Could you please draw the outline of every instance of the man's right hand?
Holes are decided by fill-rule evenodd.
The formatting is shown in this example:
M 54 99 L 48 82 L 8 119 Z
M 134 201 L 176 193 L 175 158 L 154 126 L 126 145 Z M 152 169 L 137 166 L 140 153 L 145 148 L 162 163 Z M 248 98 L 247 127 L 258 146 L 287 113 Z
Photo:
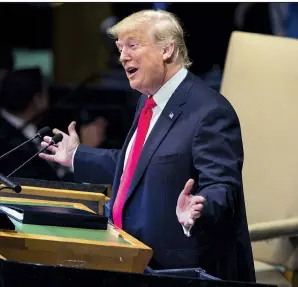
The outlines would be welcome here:
M 53 129 L 53 133 L 55 134 L 60 133 L 63 135 L 63 140 L 56 145 L 51 146 L 47 149 L 53 154 L 51 154 L 40 153 L 39 156 L 40 157 L 46 160 L 58 163 L 66 167 L 71 167 L 72 165 L 73 154 L 80 143 L 80 140 L 78 135 L 75 129 L 76 122 L 71 122 L 69 126 L 68 127 L 68 131 L 69 135 L 57 129 Z M 51 140 L 51 137 L 45 135 L 44 140 L 41 144 L 42 147 L 46 147 Z

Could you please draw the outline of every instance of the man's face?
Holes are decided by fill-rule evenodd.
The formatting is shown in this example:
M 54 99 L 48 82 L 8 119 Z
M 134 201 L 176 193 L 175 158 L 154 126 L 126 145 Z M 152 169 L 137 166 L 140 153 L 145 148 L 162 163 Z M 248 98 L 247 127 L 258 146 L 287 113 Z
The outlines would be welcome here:
M 44 112 L 48 109 L 49 105 L 49 97 L 47 92 L 45 89 L 40 93 L 35 94 L 33 98 L 30 106 L 31 108 L 31 117 L 33 118 L 37 116 L 41 116 L 39 115 Z M 40 117 L 38 117 L 35 122 L 37 124 L 40 119 Z
M 150 29 L 139 29 L 141 30 L 122 33 L 120 34 L 116 43 L 120 53 L 120 61 L 125 70 L 130 83 L 131 88 L 145 94 L 152 95 L 163 85 L 166 71 L 163 56 L 163 48 L 156 45 L 154 42 L 152 34 L 148 30 Z
M 48 109 L 49 105 L 49 97 L 47 92 L 45 89 L 40 93 L 35 95 L 34 99 L 34 103 L 35 109 L 37 112 L 38 113 L 43 112 Z

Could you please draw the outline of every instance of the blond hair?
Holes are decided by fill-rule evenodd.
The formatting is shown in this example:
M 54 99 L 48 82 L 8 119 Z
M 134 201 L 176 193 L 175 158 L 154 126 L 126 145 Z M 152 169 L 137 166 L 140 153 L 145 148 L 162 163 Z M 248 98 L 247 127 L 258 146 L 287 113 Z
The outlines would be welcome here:
M 160 10 L 143 10 L 132 14 L 108 29 L 107 33 L 115 39 L 118 39 L 119 34 L 125 31 L 134 31 L 140 29 L 141 24 L 152 24 L 154 35 L 155 41 L 157 44 L 166 46 L 172 42 L 174 43 L 173 61 L 178 64 L 180 64 L 186 68 L 189 68 L 192 64 L 189 58 L 184 38 L 184 33 L 181 25 L 178 18 L 172 13 L 166 11 Z

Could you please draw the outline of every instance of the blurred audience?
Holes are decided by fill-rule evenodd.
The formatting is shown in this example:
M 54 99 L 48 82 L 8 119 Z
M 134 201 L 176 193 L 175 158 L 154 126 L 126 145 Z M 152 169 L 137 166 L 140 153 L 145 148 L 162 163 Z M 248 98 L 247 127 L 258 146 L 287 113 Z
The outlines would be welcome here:
M 7 72 L 2 81 L 0 92 L 0 154 L 3 154 L 31 138 L 37 133 L 38 127 L 38 122 L 34 121 L 30 123 L 23 128 L 25 124 L 48 108 L 48 96 L 43 85 L 43 77 L 40 70 L 33 68 Z M 58 180 L 66 175 L 64 171 L 36 157 L 28 164 L 14 174 L 13 176 L 27 178 L 36 178 L 52 180 Z M 18 149 L 12 154 L 2 159 L 0 165 L 0 172 L 5 175 L 9 174 L 16 168 L 36 153 L 39 149 L 39 138 Z
M 238 4 L 234 17 L 235 25 L 238 30 L 255 33 L 268 34 L 285 37 L 298 38 L 298 3 L 277 3 L 242 3 Z

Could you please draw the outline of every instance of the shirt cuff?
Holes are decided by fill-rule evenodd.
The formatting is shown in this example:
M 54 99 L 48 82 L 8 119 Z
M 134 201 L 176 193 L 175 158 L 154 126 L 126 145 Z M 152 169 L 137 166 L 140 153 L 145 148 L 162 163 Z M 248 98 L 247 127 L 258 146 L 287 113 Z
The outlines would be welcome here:
M 73 153 L 72 158 L 71 172 L 74 172 L 74 158 L 77 150 L 79 146 L 79 144 L 75 149 Z
M 184 227 L 186 226 L 182 225 L 183 231 L 185 235 L 185 236 L 190 237 L 191 235 L 191 233 L 190 232 L 193 226 L 194 225 L 192 225 L 188 227 Z

